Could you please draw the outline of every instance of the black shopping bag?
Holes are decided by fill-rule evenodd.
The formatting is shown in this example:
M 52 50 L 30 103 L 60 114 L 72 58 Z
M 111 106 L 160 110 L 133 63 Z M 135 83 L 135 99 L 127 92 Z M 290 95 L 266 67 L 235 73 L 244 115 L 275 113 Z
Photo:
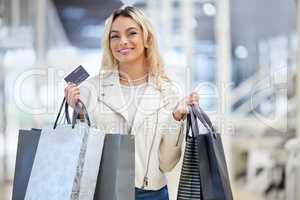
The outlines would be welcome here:
M 180 200 L 186 199 L 193 200 L 231 200 L 233 199 L 224 152 L 220 134 L 216 133 L 208 116 L 203 112 L 199 106 L 193 106 L 188 108 L 191 110 L 187 117 L 186 147 L 180 179 L 177 199 Z M 206 134 L 199 134 L 198 122 L 197 119 L 203 124 L 208 131 Z M 188 134 L 191 128 L 191 135 Z
M 106 134 L 104 144 L 101 161 L 97 182 L 95 193 L 94 200 L 131 200 L 135 199 L 135 155 L 134 136 L 132 135 L 110 134 Z
M 41 130 L 42 129 L 33 129 L 31 130 L 19 130 L 17 153 L 15 167 L 15 172 L 14 176 L 13 187 L 12 200 L 17 200 L 24 199 L 26 193 L 27 187 L 31 172 L 36 152 L 39 141 Z

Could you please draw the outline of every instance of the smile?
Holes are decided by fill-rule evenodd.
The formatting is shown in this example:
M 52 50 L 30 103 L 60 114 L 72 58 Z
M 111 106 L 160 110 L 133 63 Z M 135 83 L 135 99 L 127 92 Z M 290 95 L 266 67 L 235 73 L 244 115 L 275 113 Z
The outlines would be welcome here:
M 117 52 L 123 55 L 125 55 L 129 53 L 130 51 L 134 49 L 135 48 L 124 48 L 117 51 Z

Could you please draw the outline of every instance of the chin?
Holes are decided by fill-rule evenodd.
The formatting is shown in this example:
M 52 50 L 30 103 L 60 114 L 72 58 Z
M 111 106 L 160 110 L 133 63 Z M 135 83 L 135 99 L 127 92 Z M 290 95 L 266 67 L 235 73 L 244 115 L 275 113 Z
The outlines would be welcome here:
M 121 63 L 128 63 L 133 62 L 137 59 L 135 58 L 130 58 L 132 57 L 124 58 L 124 57 L 117 60 Z

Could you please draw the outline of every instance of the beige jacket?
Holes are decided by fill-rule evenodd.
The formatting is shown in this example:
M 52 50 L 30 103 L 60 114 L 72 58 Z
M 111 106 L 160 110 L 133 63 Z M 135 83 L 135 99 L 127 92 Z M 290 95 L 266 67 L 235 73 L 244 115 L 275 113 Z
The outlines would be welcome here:
M 180 98 L 173 86 L 168 82 L 164 81 L 162 85 L 162 92 L 155 88 L 154 81 L 150 77 L 148 84 L 142 97 L 132 125 L 131 134 L 135 135 L 135 186 L 139 188 L 143 188 L 147 190 L 157 190 L 166 185 L 166 179 L 164 173 L 173 169 L 178 162 L 181 156 L 181 147 L 183 139 L 183 122 L 176 121 L 172 116 L 172 112 Z M 127 110 L 128 102 L 125 102 L 123 96 L 117 72 L 113 72 L 103 76 L 96 76 L 89 79 L 80 86 L 80 97 L 86 106 L 91 120 L 92 126 L 96 127 L 102 130 L 106 133 L 115 133 L 128 134 L 128 115 Z M 144 180 L 145 175 L 148 177 L 148 185 L 145 187 Z M 150 162 L 148 160 L 150 154 Z

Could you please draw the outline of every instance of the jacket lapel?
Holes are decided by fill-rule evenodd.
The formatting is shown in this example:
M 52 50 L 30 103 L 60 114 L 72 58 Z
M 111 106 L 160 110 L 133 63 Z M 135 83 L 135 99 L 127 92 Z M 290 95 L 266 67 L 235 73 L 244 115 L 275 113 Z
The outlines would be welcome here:
M 111 73 L 108 77 L 104 78 L 100 78 L 99 89 L 100 87 L 100 93 L 98 96 L 98 100 L 104 104 L 108 107 L 113 111 L 119 114 L 128 122 L 128 113 L 126 103 L 123 96 L 122 90 L 120 84 L 118 72 L 117 71 Z M 132 126 L 132 130 L 135 132 L 144 121 L 146 117 L 156 112 L 161 108 L 165 106 L 160 93 L 156 86 L 152 77 L 149 77 L 148 83 L 145 89 L 144 94 L 141 99 L 136 112 Z
M 126 103 L 124 99 L 120 85 L 118 72 L 117 71 L 115 72 L 111 72 L 111 73 L 108 77 L 104 78 L 100 78 L 99 84 L 100 92 L 99 90 L 98 100 L 104 104 L 108 107 L 113 111 L 119 114 L 123 117 L 124 117 L 127 122 L 128 120 L 128 113 L 126 107 Z

